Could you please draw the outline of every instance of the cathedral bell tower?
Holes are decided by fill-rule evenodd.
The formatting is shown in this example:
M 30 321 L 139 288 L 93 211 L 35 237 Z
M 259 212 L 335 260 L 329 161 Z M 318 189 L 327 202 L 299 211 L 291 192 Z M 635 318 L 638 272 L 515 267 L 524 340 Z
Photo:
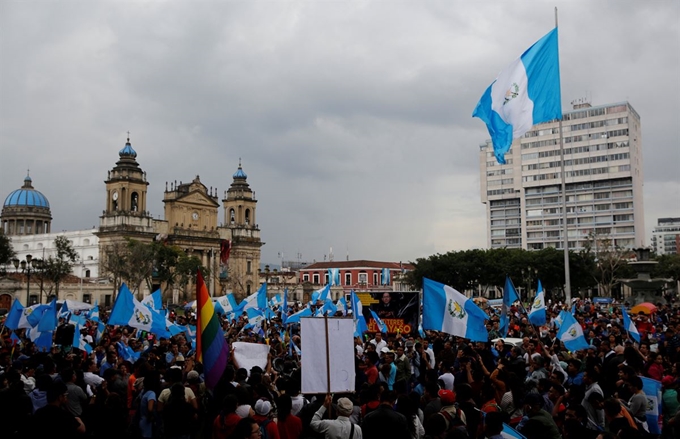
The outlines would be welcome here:
M 153 219 L 146 209 L 147 201 L 147 189 L 149 184 L 146 179 L 146 172 L 142 171 L 136 160 L 137 153 L 133 149 L 128 136 L 126 144 L 119 152 L 119 159 L 105 180 L 106 190 L 106 204 L 100 222 L 99 230 L 96 234 L 100 241 L 100 273 L 105 273 L 106 257 L 116 244 L 123 244 L 127 238 L 150 242 L 155 237 Z
M 256 219 L 256 208 L 257 200 L 247 181 L 247 175 L 243 170 L 239 159 L 239 165 L 237 170 L 233 175 L 233 182 L 222 200 L 225 216 L 224 226 L 230 231 L 231 241 L 231 250 L 228 265 L 228 278 L 232 290 L 239 295 L 246 296 L 256 291 L 259 286 L 258 271 L 259 273 L 261 246 L 265 244 L 260 240 L 260 231 Z

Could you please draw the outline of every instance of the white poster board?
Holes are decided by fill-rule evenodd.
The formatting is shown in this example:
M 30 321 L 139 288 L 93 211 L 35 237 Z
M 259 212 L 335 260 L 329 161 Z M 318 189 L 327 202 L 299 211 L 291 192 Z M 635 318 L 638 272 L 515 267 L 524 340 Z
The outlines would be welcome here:
M 300 322 L 301 326 L 301 355 L 302 393 L 308 394 L 317 393 L 325 393 L 329 392 L 327 377 L 326 331 L 325 320 L 321 318 L 302 318 Z M 328 332 L 330 363 L 330 393 L 336 393 L 354 392 L 355 383 L 354 323 L 352 319 L 342 318 L 328 318 Z
M 235 342 L 231 344 L 231 349 L 233 353 L 233 357 L 236 364 L 239 368 L 245 368 L 250 375 L 250 369 L 255 366 L 260 366 L 262 370 L 266 370 L 268 355 L 271 346 L 265 344 L 241 342 Z

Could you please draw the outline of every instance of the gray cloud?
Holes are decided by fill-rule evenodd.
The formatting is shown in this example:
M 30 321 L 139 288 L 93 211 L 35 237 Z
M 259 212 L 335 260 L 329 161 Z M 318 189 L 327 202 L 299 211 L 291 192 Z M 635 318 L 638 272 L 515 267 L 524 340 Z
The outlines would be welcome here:
M 38 3 L 2 2 L 0 11 L 0 194 L 19 188 L 28 166 L 36 187 L 51 200 L 55 230 L 87 228 L 97 224 L 104 202 L 104 180 L 130 130 L 140 165 L 148 172 L 150 208 L 155 216 L 162 215 L 162 193 L 166 181 L 187 181 L 199 173 L 205 185 L 227 190 L 240 157 L 259 200 L 258 217 L 264 240 L 263 261 L 275 262 L 278 251 L 293 259 L 298 251 L 304 260 L 322 259 L 332 245 L 336 258 L 362 258 L 408 260 L 438 252 L 486 245 L 485 208 L 480 202 L 478 145 L 488 137 L 483 122 L 470 117 L 474 105 L 498 72 L 553 26 L 553 3 L 542 2 L 437 3 L 357 2 L 86 2 Z M 563 104 L 588 95 L 595 105 L 628 100 L 642 116 L 645 168 L 645 205 L 648 230 L 658 216 L 678 215 L 680 194 L 677 110 L 680 70 L 680 6 L 675 2 L 560 2 L 560 39 Z

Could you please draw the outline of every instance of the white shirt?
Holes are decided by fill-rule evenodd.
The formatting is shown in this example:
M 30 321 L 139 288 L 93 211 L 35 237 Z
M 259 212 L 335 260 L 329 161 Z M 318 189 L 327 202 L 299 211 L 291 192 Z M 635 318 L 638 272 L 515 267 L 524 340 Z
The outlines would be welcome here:
M 316 432 L 323 433 L 325 439 L 334 439 L 349 438 L 351 430 L 351 423 L 348 417 L 344 416 L 338 416 L 338 418 L 333 420 L 321 420 L 326 410 L 325 406 L 321 406 L 314 415 L 309 427 Z M 357 425 L 354 425 L 353 439 L 362 439 L 362 434 L 361 427 Z
M 449 372 L 446 373 L 438 377 L 438 379 L 443 381 L 446 390 L 450 390 L 453 391 L 454 387 L 454 381 L 455 379 L 453 374 Z
M 382 348 L 387 346 L 387 342 L 383 339 L 379 342 L 378 342 L 374 339 L 373 339 L 369 342 L 376 346 L 376 352 L 381 353 L 381 350 Z
M 94 388 L 98 387 L 104 380 L 103 378 L 98 375 L 91 372 L 85 372 L 83 375 L 84 382 Z

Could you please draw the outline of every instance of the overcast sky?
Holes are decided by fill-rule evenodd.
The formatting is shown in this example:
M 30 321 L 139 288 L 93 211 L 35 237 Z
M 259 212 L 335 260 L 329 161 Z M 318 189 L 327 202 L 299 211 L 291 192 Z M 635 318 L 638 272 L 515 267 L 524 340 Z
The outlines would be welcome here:
M 332 246 L 335 259 L 409 260 L 441 252 L 486 247 L 485 206 L 480 202 L 479 145 L 489 137 L 483 122 L 470 116 L 473 108 L 496 74 L 554 26 L 554 5 L 559 8 L 562 103 L 566 112 L 572 100 L 588 97 L 594 106 L 628 100 L 642 117 L 647 242 L 658 217 L 680 216 L 680 1 L 464 1 L 418 2 L 408 1 L 202 2 L 0 1 L 0 199 L 21 186 L 28 167 L 35 187 L 49 198 L 53 217 L 52 231 L 84 229 L 97 225 L 106 201 L 104 181 L 124 145 L 127 131 L 149 180 L 149 209 L 156 218 L 163 215 L 162 199 L 166 181 L 190 181 L 198 173 L 206 186 L 218 187 L 221 200 L 240 159 L 258 200 L 257 220 L 265 243 L 261 261 L 276 264 L 281 251 L 287 259 L 322 260 Z

